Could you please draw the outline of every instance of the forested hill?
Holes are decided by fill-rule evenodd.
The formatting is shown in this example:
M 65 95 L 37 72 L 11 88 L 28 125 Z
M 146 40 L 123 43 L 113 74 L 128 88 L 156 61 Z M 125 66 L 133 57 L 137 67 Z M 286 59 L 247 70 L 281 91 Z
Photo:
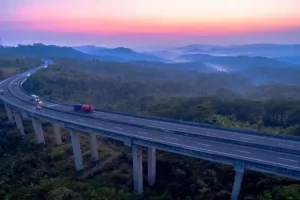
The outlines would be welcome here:
M 181 55 L 181 57 L 189 61 L 197 62 L 201 62 L 213 65 L 218 65 L 218 66 L 223 68 L 227 71 L 235 71 L 249 69 L 256 67 L 262 67 L 283 68 L 296 68 L 296 67 L 300 68 L 300 66 L 298 65 L 282 61 L 270 58 L 258 56 L 254 57 L 248 56 L 214 56 L 206 54 L 183 54 L 185 55 Z
M 4 55 L 0 53 L 0 81 L 7 77 L 8 77 L 16 73 L 20 73 L 28 70 L 31 68 L 37 67 L 43 63 L 40 59 L 32 58 L 25 58 L 13 55 Z
M 194 71 L 174 70 L 167 68 L 161 68 L 141 67 L 139 62 L 133 66 L 127 64 L 106 64 L 97 60 L 91 61 L 81 61 L 69 59 L 55 59 L 55 64 L 32 75 L 25 84 L 25 89 L 40 96 L 71 103 L 78 102 L 84 102 L 91 103 L 96 107 L 140 114 L 159 116 L 190 121 L 197 121 L 231 127 L 241 127 L 260 130 L 282 134 L 289 134 L 300 135 L 299 119 L 300 111 L 300 100 L 290 100 L 272 93 L 276 99 L 272 96 L 263 101 L 241 98 L 242 93 L 248 93 L 249 80 L 237 74 L 217 73 L 199 73 Z M 15 124 L 8 124 L 4 112 L 4 106 L 0 106 L 0 199 L 15 200 L 37 200 L 41 199 L 52 200 L 88 200 L 92 199 L 127 200 L 185 200 L 190 199 L 229 200 L 234 178 L 234 169 L 229 166 L 161 151 L 157 151 L 157 180 L 154 186 L 150 187 L 145 183 L 145 191 L 142 197 L 132 193 L 133 183 L 131 149 L 114 140 L 98 137 L 100 163 L 91 166 L 89 147 L 87 138 L 81 137 L 81 149 L 83 154 L 84 172 L 75 172 L 73 154 L 68 130 L 62 129 L 63 144 L 58 146 L 53 143 L 54 139 L 52 127 L 50 123 L 44 123 L 43 128 L 46 140 L 46 146 L 36 145 L 31 120 L 23 120 L 26 136 L 21 138 Z M 247 170 L 244 177 L 240 200 L 296 200 L 300 195 L 300 185 L 297 181 Z M 5 77 L 18 72 L 26 68 L 27 64 L 35 64 L 27 58 L 22 61 L 15 57 L 8 62 L 6 57 L 1 62 L 11 63 L 0 66 L 7 66 L 4 71 L 12 69 Z M 283 89 L 287 90 L 291 86 L 285 85 Z M 201 92 L 204 87 L 208 94 Z M 144 170 L 144 176 L 147 177 L 147 170 Z M 278 91 L 278 84 L 273 90 Z
M 260 56 L 267 58 L 271 58 L 282 61 L 295 64 L 300 65 L 300 44 L 290 44 L 292 45 L 284 44 L 257 44 L 241 45 L 219 46 L 195 44 L 177 48 L 176 49 L 184 52 L 182 54 L 194 54 L 193 59 L 201 58 L 198 56 L 194 56 L 197 54 L 208 54 L 212 55 L 233 56 L 247 56 L 251 57 Z
M 134 61 L 149 61 L 162 62 L 166 62 L 167 60 L 151 54 L 139 53 L 127 48 L 121 47 L 112 49 L 104 48 L 98 48 L 94 51 L 87 51 L 81 52 L 79 47 L 71 47 L 51 45 L 46 45 L 39 43 L 31 45 L 19 45 L 16 47 L 0 47 L 0 54 L 14 55 L 21 56 L 53 58 L 71 58 L 81 60 L 87 60 L 98 59 L 104 61 L 117 61 L 121 62 Z
M 24 85 L 25 89 L 46 97 L 70 103 L 81 102 L 90 103 L 100 108 L 152 115 L 159 115 L 172 118 L 190 120 L 203 120 L 214 124 L 215 116 L 221 116 L 234 117 L 227 119 L 243 123 L 249 123 L 254 127 L 261 126 L 266 128 L 271 127 L 277 128 L 284 127 L 284 132 L 292 134 L 299 134 L 297 127 L 298 120 L 293 121 L 292 118 L 299 114 L 298 109 L 298 102 L 300 99 L 300 87 L 296 85 L 274 84 L 270 84 L 259 86 L 251 85 L 251 81 L 244 77 L 236 74 L 224 73 L 197 73 L 192 71 L 149 68 L 147 67 L 141 70 L 142 66 L 133 66 L 123 65 L 119 63 L 106 65 L 97 61 L 91 61 L 87 62 L 81 61 L 61 59 L 57 59 L 52 67 L 43 70 L 32 76 Z M 197 109 L 203 105 L 208 107 L 201 112 L 206 113 L 208 111 L 207 118 L 200 117 Z M 273 118 L 278 114 L 276 109 L 280 107 L 283 109 L 282 118 L 275 122 Z M 262 100 L 266 102 L 259 102 L 256 100 Z M 289 126 L 289 130 L 285 129 Z
M 0 48 L 0 54 L 13 55 L 19 56 L 43 58 L 44 57 L 48 58 L 61 57 L 79 59 L 93 59 L 94 57 L 76 50 L 70 47 L 61 47 L 53 45 L 47 45 L 41 44 L 37 43 L 39 44 L 29 45 L 19 45 L 16 47 L 8 47 Z
M 271 83 L 281 84 L 290 85 L 300 85 L 300 68 L 292 68 L 288 67 L 284 68 L 270 67 L 253 67 L 255 68 L 250 68 L 236 72 L 243 76 L 247 77 L 248 79 L 252 80 L 255 85 L 263 85 Z
M 138 71 L 142 67 L 124 65 L 109 67 L 97 61 L 83 62 L 56 59 L 54 65 L 31 76 L 28 82 L 25 82 L 25 89 L 41 96 L 69 103 L 82 102 L 90 103 L 97 107 L 104 109 L 165 117 L 190 121 L 197 121 L 231 127 L 253 129 L 284 134 L 300 135 L 299 117 L 300 113 L 300 100 L 289 100 L 277 95 L 279 86 L 273 87 L 275 99 L 271 95 L 267 101 L 257 101 L 252 98 L 242 99 L 237 89 L 249 94 L 246 89 L 240 88 L 230 90 L 231 86 L 230 82 L 236 83 L 247 88 L 248 80 L 231 77 L 227 79 L 228 74 L 224 73 L 214 74 L 203 74 L 181 70 L 155 69 L 144 67 L 145 73 Z M 223 200 L 229 199 L 233 178 L 232 169 L 227 166 L 159 151 L 157 165 L 159 169 L 157 184 L 152 188 L 146 188 L 144 199 L 200 199 Z M 255 172 L 247 171 L 243 183 L 241 199 L 248 200 L 287 200 L 296 195 L 300 195 L 298 182 Z M 117 178 L 125 176 L 126 172 L 121 171 L 130 168 L 118 161 L 119 165 L 111 166 L 106 172 L 110 177 L 114 172 Z M 120 183 L 127 182 L 121 178 L 117 179 L 113 178 L 115 187 L 120 187 Z M 209 95 L 199 92 L 204 84 L 207 91 L 211 94 Z M 212 93 L 217 85 L 227 87 L 218 89 Z M 194 90 L 188 90 L 191 84 L 200 84 L 193 86 Z M 103 176 L 102 170 L 94 178 Z M 260 94 L 262 98 L 265 94 Z
M 185 51 L 183 52 L 196 53 L 212 54 L 233 55 L 239 55 L 256 56 L 275 57 L 298 56 L 300 56 L 300 44 L 257 44 L 237 45 L 223 46 L 211 45 L 194 44 L 182 47 L 180 47 L 176 48 Z
M 79 51 L 81 51 L 85 53 L 97 56 L 99 59 L 107 61 L 134 61 L 141 60 L 146 61 L 167 62 L 168 60 L 151 54 L 149 53 L 141 53 L 131 50 L 133 49 L 123 47 L 111 48 L 97 47 L 92 45 L 88 45 L 86 46 L 82 46 L 72 47 L 75 49 Z

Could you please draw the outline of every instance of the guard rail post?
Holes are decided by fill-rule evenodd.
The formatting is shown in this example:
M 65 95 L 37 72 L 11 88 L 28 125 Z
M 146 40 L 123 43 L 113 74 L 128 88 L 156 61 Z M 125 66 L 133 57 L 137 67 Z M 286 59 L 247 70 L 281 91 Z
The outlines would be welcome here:
M 143 193 L 143 170 L 142 161 L 143 163 L 142 154 L 142 147 L 134 144 L 132 146 L 133 168 L 133 175 L 134 187 L 134 191 L 137 193 Z
M 151 186 L 155 183 L 156 173 L 156 149 L 152 147 L 148 147 L 148 180 L 149 186 Z

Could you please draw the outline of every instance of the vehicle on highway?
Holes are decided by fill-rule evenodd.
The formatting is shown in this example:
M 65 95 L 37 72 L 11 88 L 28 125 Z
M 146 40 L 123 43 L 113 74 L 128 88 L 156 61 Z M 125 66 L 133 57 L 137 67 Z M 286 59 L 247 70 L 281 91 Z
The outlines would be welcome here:
M 41 110 L 41 106 L 37 105 L 36 108 L 37 110 Z
M 4 95 L 4 90 L 0 90 L 0 94 L 3 95 Z
M 31 95 L 31 100 L 35 101 L 39 101 L 39 97 L 36 95 Z
M 76 104 L 73 106 L 75 111 L 81 111 L 90 112 L 88 113 L 94 112 L 94 109 L 91 105 L 87 104 Z

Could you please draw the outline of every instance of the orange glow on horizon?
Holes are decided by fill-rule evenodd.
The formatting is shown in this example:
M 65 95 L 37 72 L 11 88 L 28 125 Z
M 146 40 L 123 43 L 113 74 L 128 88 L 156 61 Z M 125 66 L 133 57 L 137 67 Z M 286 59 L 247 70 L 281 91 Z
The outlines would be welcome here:
M 255 31 L 263 31 L 287 29 L 300 28 L 300 16 L 298 19 L 282 20 L 273 20 L 273 23 L 267 23 L 264 21 L 249 21 L 245 22 L 243 21 L 221 22 L 223 21 L 213 23 L 204 21 L 196 22 L 180 22 L 182 23 L 174 22 L 144 21 L 114 20 L 45 20 L 21 21 L 25 24 L 24 28 L 31 30 L 58 32 L 78 32 L 94 34 L 103 33 L 122 33 L 126 34 L 135 33 L 172 33 L 210 34 L 219 35 L 217 34 L 245 33 Z
M 110 4 L 100 0 L 86 0 L 87 3 L 77 0 L 65 0 L 59 1 L 55 4 L 35 3 L 29 5 L 16 7 L 14 15 L 6 18 L 1 16 L 0 21 L 9 21 L 22 22 L 21 28 L 31 30 L 55 32 L 75 32 L 91 34 L 110 34 L 119 33 L 123 34 L 140 33 L 151 33 L 155 34 L 163 33 L 212 35 L 244 33 L 256 31 L 262 31 L 291 29 L 300 27 L 300 12 L 297 13 L 279 8 L 279 0 L 272 0 L 278 3 L 277 12 L 272 12 L 273 8 L 262 9 L 270 5 L 271 0 L 266 0 L 262 2 L 257 0 L 255 4 L 250 1 L 241 2 L 236 0 L 228 0 L 228 5 L 217 3 L 217 0 L 211 0 L 212 3 L 196 1 L 197 0 L 187 0 L 187 5 L 183 1 L 173 0 L 165 0 L 162 2 L 153 1 L 153 3 L 132 0 L 128 0 L 128 7 L 115 0 L 111 0 Z M 293 0 L 285 0 L 291 3 Z M 183 9 L 185 5 L 189 9 Z M 290 9 L 296 10 L 296 8 L 291 7 Z

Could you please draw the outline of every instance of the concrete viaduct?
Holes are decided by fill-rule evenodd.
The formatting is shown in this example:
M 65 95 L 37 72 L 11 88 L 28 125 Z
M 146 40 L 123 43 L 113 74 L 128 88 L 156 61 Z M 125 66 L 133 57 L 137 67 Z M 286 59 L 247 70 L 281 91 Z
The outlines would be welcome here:
M 132 148 L 132 154 L 134 189 L 135 193 L 143 193 L 143 181 L 142 152 L 143 147 L 147 147 L 148 167 L 148 182 L 151 187 L 155 183 L 156 171 L 156 149 L 158 149 L 183 155 L 190 156 L 215 162 L 233 165 L 235 172 L 235 177 L 232 192 L 231 200 L 237 200 L 238 198 L 245 169 L 254 170 L 278 175 L 300 180 L 300 139 L 296 137 L 291 137 L 258 132 L 246 130 L 238 130 L 202 124 L 185 122 L 160 118 L 141 116 L 97 110 L 91 115 L 82 114 L 72 111 L 72 106 L 55 102 L 44 100 L 42 110 L 36 110 L 34 103 L 30 101 L 31 97 L 27 92 L 22 89 L 22 85 L 28 78 L 32 74 L 38 70 L 47 67 L 47 63 L 45 65 L 11 77 L 1 82 L 0 89 L 4 91 L 0 97 L 4 103 L 9 122 L 15 122 L 19 130 L 21 135 L 25 134 L 22 122 L 22 118 L 31 118 L 38 144 L 44 144 L 45 142 L 41 119 L 53 123 L 53 127 L 56 145 L 62 144 L 60 127 L 69 129 L 71 138 L 76 170 L 79 171 L 83 169 L 83 162 L 81 153 L 79 132 L 83 132 L 88 134 L 91 153 L 91 159 L 93 163 L 99 161 L 98 150 L 98 146 L 96 136 L 100 135 L 122 141 L 126 145 Z

